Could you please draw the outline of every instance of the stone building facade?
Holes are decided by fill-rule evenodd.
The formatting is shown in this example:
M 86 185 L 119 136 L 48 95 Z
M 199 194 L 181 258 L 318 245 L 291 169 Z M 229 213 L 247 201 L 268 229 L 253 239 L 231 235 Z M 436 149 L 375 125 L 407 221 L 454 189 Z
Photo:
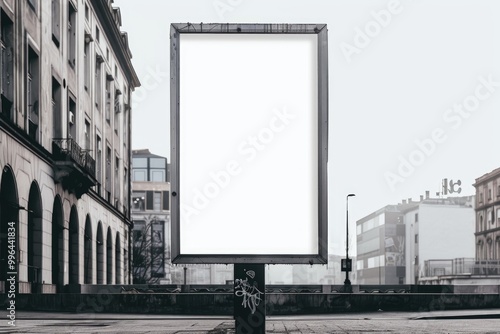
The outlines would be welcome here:
M 500 168 L 498 168 L 476 179 L 474 185 L 476 189 L 476 233 L 475 231 L 476 257 L 476 261 L 496 261 L 497 267 L 500 260 Z
M 112 0 L 0 0 L 1 16 L 1 52 L 0 169 L 0 289 L 5 289 L 9 245 L 15 243 L 19 293 L 76 291 L 82 284 L 125 284 L 130 282 L 130 164 L 131 93 L 140 83 L 132 65 L 126 34 L 120 31 L 121 21 L 120 9 L 112 7 Z M 8 239 L 10 226 L 15 226 L 15 237 L 13 242 Z

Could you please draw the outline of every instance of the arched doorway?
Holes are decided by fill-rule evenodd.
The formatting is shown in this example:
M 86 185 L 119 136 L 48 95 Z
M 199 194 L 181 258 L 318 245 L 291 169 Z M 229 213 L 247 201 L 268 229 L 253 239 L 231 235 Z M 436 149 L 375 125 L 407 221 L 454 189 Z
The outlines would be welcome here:
M 97 229 L 96 241 L 97 259 L 97 284 L 105 284 L 104 263 L 104 245 L 103 238 L 102 223 L 99 221 Z
M 71 208 L 69 224 L 69 239 L 68 243 L 69 253 L 69 261 L 68 265 L 69 269 L 69 284 L 79 284 L 79 227 L 78 214 L 75 204 Z
M 19 223 L 18 215 L 19 209 L 17 187 L 15 180 L 14 174 L 10 166 L 5 166 L 2 171 L 0 182 L 0 281 L 6 281 L 8 269 L 7 263 L 8 259 L 8 253 L 9 227 L 14 227 L 16 245 L 19 245 L 18 241 L 19 239 Z M 16 258 L 19 259 L 19 253 L 17 250 Z
M 92 229 L 90 217 L 91 216 L 87 215 L 85 224 L 84 235 L 84 284 L 92 284 L 93 282 L 92 271 L 93 273 L 93 258 L 92 235 Z
M 113 284 L 113 255 L 112 234 L 111 229 L 112 228 L 108 227 L 106 242 L 106 262 L 107 266 L 106 275 L 107 284 Z
M 55 284 L 57 287 L 57 291 L 60 292 L 64 283 L 64 217 L 63 208 L 60 196 L 57 195 L 54 201 L 52 215 L 52 284 Z
M 43 242 L 42 238 L 43 234 L 43 226 L 42 216 L 43 212 L 42 203 L 40 192 L 37 182 L 33 181 L 30 188 L 28 202 L 28 248 L 27 255 L 28 253 L 28 282 L 30 282 L 32 287 L 32 292 L 39 292 L 38 284 L 42 283 L 43 247 Z
M 121 261 L 121 253 L 120 249 L 121 247 L 120 236 L 118 232 L 116 233 L 115 252 L 115 284 L 122 284 Z

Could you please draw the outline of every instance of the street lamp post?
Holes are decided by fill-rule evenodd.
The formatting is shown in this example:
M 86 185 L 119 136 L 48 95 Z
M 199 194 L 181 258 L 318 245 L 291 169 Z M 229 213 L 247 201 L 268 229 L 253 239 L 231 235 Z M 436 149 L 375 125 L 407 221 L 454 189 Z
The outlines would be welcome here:
M 346 274 L 346 278 L 344 282 L 345 292 L 352 292 L 351 282 L 349 278 L 349 271 L 350 271 L 352 267 L 352 265 L 350 269 L 349 262 L 350 262 L 348 253 L 349 251 L 349 228 L 348 203 L 349 197 L 352 197 L 356 195 L 354 194 L 348 194 L 346 197 L 346 266 L 345 270 Z

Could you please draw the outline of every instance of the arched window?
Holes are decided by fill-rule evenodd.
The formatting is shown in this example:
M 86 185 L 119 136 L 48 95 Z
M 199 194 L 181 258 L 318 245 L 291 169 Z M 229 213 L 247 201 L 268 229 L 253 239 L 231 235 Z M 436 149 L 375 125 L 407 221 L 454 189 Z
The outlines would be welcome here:
M 97 284 L 105 284 L 104 252 L 104 243 L 102 226 L 102 222 L 99 221 L 97 229 L 96 239 L 97 261 Z
M 64 283 L 64 236 L 64 216 L 62 204 L 60 196 L 56 195 L 53 205 L 52 214 L 52 284 L 56 285 L 58 290 L 60 290 Z
M 85 226 L 84 235 L 84 284 L 93 284 L 93 258 L 92 235 L 92 229 L 90 217 L 91 216 L 87 215 Z
M 28 203 L 28 247 L 27 253 L 28 257 L 28 281 L 32 284 L 32 288 L 36 288 L 36 284 L 42 283 L 43 247 L 43 242 L 42 238 L 43 234 L 43 224 L 42 213 L 43 215 L 42 201 L 39 188 L 37 182 L 33 181 L 30 188 Z M 32 292 L 38 292 L 33 290 L 32 290 Z
M 68 260 L 69 260 L 68 266 L 69 274 L 69 284 L 80 284 L 79 275 L 80 271 L 79 254 L 79 225 L 77 208 L 74 204 L 71 208 L 69 224 L 69 238 L 68 242 L 69 256 Z

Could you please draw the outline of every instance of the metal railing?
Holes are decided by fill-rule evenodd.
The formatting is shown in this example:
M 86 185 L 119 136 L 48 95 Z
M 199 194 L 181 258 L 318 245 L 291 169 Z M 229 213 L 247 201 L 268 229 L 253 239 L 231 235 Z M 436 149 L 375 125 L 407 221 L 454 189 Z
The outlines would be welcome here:
M 500 275 L 500 260 L 478 260 L 471 258 L 456 258 L 458 259 L 440 260 L 429 260 L 425 261 L 425 277 L 441 276 L 448 275 L 461 275 L 465 274 L 480 275 Z
M 72 161 L 76 163 L 80 166 L 86 171 L 94 177 L 95 177 L 96 173 L 96 163 L 94 157 L 93 159 L 88 150 L 85 150 L 80 147 L 73 138 L 53 138 L 53 144 L 58 148 L 56 153 L 54 152 L 56 156 L 64 157 L 65 158 L 69 157 Z

